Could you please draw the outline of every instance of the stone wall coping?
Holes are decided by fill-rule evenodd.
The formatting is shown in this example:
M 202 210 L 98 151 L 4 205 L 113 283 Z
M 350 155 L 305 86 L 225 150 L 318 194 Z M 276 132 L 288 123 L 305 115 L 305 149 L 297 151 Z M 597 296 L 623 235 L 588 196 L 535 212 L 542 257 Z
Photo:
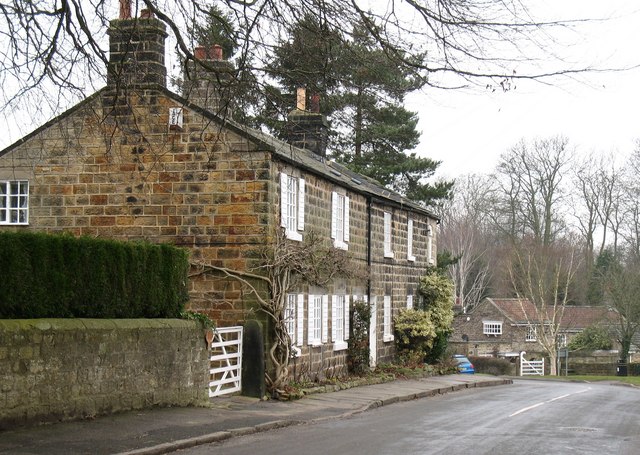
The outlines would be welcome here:
M 44 318 L 42 319 L 0 319 L 0 331 L 38 330 L 42 331 L 55 330 L 59 331 L 68 330 L 107 330 L 126 329 L 130 330 L 143 329 L 172 328 L 172 329 L 181 328 L 191 329 L 196 327 L 200 322 L 194 321 L 178 319 L 103 319 L 81 318 Z

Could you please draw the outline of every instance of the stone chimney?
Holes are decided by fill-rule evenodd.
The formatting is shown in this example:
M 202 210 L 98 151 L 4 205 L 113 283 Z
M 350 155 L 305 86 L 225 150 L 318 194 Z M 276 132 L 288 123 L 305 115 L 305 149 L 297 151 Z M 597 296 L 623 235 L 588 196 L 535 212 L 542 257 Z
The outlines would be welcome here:
M 231 107 L 234 76 L 234 67 L 232 63 L 224 59 L 222 46 L 217 45 L 207 47 L 201 46 L 194 48 L 195 61 L 189 61 L 185 67 L 183 86 L 183 96 L 193 103 L 222 117 L 231 116 L 232 112 Z
M 325 158 L 328 139 L 328 134 L 329 126 L 325 116 L 320 113 L 320 96 L 314 93 L 310 98 L 310 109 L 306 110 L 306 91 L 302 88 L 298 88 L 296 96 L 296 108 L 288 114 L 288 126 L 289 142 L 294 146 L 307 149 L 312 151 L 321 157 Z
M 167 36 L 165 24 L 155 18 L 149 10 L 142 10 L 139 18 L 131 18 L 130 1 L 121 0 L 119 19 L 111 21 L 108 32 L 110 43 L 110 54 L 107 72 L 107 86 L 126 87 L 153 84 L 166 85 L 165 48 L 165 40 Z

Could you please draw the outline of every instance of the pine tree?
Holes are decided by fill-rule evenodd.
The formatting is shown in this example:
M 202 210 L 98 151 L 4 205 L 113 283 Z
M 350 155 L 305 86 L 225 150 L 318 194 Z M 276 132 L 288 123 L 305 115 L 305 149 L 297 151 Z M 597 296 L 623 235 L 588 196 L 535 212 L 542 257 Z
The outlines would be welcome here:
M 270 68 L 279 85 L 270 91 L 274 95 L 268 109 L 263 111 L 261 122 L 271 128 L 280 137 L 286 137 L 285 115 L 294 103 L 293 93 L 297 87 L 306 87 L 309 93 L 321 94 L 321 112 L 331 118 L 332 128 L 329 152 L 331 156 L 354 170 L 378 181 L 385 186 L 427 206 L 433 205 L 440 199 L 449 197 L 453 182 L 428 183 L 440 163 L 427 158 L 418 157 L 416 152 L 411 152 L 419 145 L 418 119 L 416 114 L 403 107 L 404 96 L 411 91 L 419 88 L 425 83 L 420 77 L 396 66 L 359 25 L 348 35 L 332 28 L 319 18 L 308 15 L 295 24 L 289 31 L 289 36 L 276 48 L 274 60 Z

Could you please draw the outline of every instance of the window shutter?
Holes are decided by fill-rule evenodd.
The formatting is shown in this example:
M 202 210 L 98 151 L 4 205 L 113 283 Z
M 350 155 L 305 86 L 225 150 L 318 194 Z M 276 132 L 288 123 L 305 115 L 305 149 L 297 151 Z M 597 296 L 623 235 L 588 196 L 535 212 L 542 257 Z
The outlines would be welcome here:
M 297 324 L 296 345 L 299 346 L 303 346 L 304 324 L 304 294 L 298 294 L 297 299 L 297 310 L 296 314 L 297 320 Z
M 392 215 L 388 212 L 384 212 L 384 217 L 383 221 L 384 225 L 384 256 L 390 258 L 394 257 L 392 246 Z
M 308 329 L 307 334 L 308 332 L 307 344 L 312 345 L 314 341 L 313 336 L 314 338 L 314 307 L 315 305 L 314 300 L 314 296 L 310 295 L 308 299 L 307 312 Z
M 331 312 L 332 318 L 331 316 L 332 323 L 331 340 L 335 342 L 336 340 L 336 335 L 337 323 L 336 318 L 337 314 L 337 308 L 336 301 L 337 297 L 333 294 L 331 297 Z
M 350 297 L 349 295 L 345 295 L 344 316 L 344 339 L 345 341 L 349 339 L 350 323 L 349 316 L 350 318 Z
M 337 224 L 336 226 L 337 210 L 337 203 L 338 199 L 337 194 L 336 192 L 332 192 L 332 209 L 331 230 L 331 238 L 334 239 L 336 238 Z
M 322 340 L 321 338 L 322 343 L 328 342 L 328 306 L 329 302 L 328 295 L 323 295 L 322 298 Z
M 281 219 L 281 226 L 286 228 L 287 224 L 286 225 L 287 215 L 287 208 L 286 204 L 287 198 L 286 194 L 288 185 L 288 176 L 284 173 L 281 172 L 280 177 L 280 197 Z
M 416 259 L 413 256 L 413 220 L 409 219 L 407 223 L 407 259 L 410 260 Z
M 298 215 L 297 226 L 299 231 L 304 231 L 305 213 L 305 180 L 301 178 L 298 181 Z
M 350 227 L 349 218 L 349 212 L 350 200 L 348 196 L 345 196 L 344 199 L 344 242 L 348 242 L 349 240 L 349 225 Z

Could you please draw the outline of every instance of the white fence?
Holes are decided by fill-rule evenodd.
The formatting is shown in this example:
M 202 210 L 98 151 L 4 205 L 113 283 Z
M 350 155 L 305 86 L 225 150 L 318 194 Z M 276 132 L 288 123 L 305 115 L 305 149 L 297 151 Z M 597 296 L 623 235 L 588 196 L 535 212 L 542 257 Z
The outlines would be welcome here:
M 524 359 L 524 354 L 527 353 L 523 351 L 520 355 L 520 376 L 537 375 L 544 376 L 544 359 L 537 361 L 528 361 Z
M 243 326 L 233 327 L 217 328 L 214 332 L 214 337 L 211 344 L 209 396 L 213 397 L 240 391 L 241 387 Z

